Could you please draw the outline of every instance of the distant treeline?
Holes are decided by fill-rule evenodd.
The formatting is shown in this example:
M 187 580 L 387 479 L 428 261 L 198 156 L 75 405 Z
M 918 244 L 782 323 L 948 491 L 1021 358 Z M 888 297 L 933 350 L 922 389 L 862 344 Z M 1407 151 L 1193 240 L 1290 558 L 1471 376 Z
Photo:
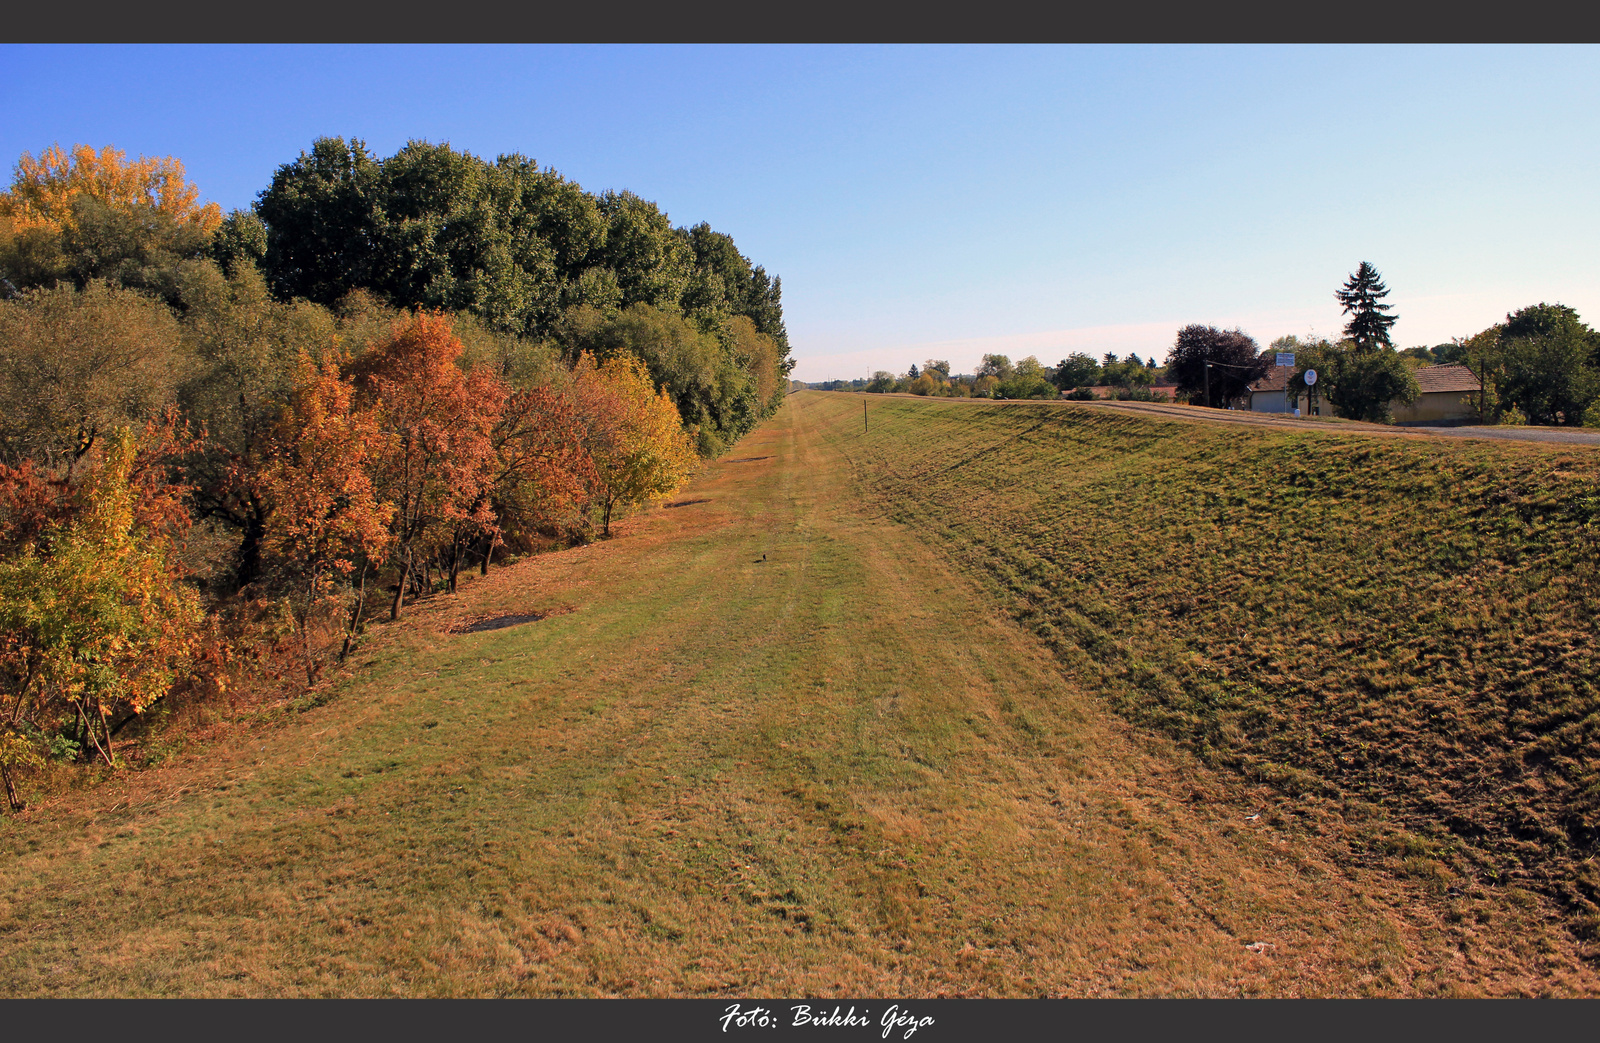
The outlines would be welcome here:
M 23 156 L 0 203 L 0 698 L 0 772 L 16 807 L 15 778 L 56 758 L 114 761 L 113 741 L 174 690 L 217 691 L 253 663 L 272 672 L 291 655 L 314 682 L 328 657 L 357 639 L 373 586 L 387 586 L 395 616 L 408 598 L 454 583 L 461 565 L 606 532 L 615 512 L 671 491 L 688 475 L 694 455 L 713 456 L 782 403 L 791 366 L 777 281 L 706 225 L 675 229 L 655 205 L 628 192 L 593 195 L 521 155 L 488 162 L 445 146 L 416 142 L 382 160 L 357 141 L 325 138 L 279 169 L 250 212 L 202 205 L 180 162 L 80 146 Z
M 908 393 L 922 396 L 1009 399 L 1036 399 L 1055 398 L 1062 393 L 1081 398 L 1095 397 L 1087 390 L 1092 387 L 1107 387 L 1112 397 L 1149 400 L 1155 396 L 1149 390 L 1163 374 L 1153 359 L 1143 360 L 1136 353 L 1119 360 L 1114 353 L 1106 353 L 1099 362 L 1087 354 L 1074 353 L 1053 366 L 1044 365 L 1033 355 L 1014 363 L 1007 355 L 985 354 L 975 374 L 951 374 L 949 361 L 928 359 L 921 368 L 913 363 L 904 374 L 876 371 L 871 378 L 818 382 L 807 385 L 813 389 L 873 393 Z

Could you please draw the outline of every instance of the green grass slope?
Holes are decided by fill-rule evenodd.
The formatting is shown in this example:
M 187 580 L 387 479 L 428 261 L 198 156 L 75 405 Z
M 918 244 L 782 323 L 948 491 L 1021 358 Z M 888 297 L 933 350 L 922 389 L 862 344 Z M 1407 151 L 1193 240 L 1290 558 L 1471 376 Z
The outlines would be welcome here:
M 1273 784 L 1307 827 L 1342 837 L 1356 857 L 1385 863 L 1452 897 L 1481 886 L 1554 895 L 1594 957 L 1600 931 L 1600 652 L 1597 648 L 1600 451 L 1583 447 L 1308 432 L 1160 420 L 1064 405 L 978 405 L 900 400 L 872 401 L 869 434 L 861 434 L 860 397 L 832 396 L 833 440 L 855 467 L 863 487 L 890 516 L 927 535 L 931 547 L 982 578 L 1052 647 L 1077 680 L 1103 693 L 1126 718 L 1176 736 L 1206 760 Z

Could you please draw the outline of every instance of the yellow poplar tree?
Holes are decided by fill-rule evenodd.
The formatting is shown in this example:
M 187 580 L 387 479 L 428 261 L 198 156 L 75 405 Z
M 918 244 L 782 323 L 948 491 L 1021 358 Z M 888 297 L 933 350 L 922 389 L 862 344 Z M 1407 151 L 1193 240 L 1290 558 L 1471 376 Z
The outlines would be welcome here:
M 7 218 L 17 232 L 36 227 L 57 233 L 73 224 L 72 202 L 80 195 L 88 195 L 111 208 L 125 212 L 146 207 L 169 216 L 179 223 L 191 223 L 207 234 L 217 229 L 223 218 L 217 203 L 198 204 L 199 189 L 188 181 L 182 162 L 174 157 L 141 157 L 129 163 L 124 151 L 109 145 L 98 151 L 87 145 L 74 145 L 70 152 L 56 143 L 36 157 L 26 151 L 16 165 L 11 190 L 0 196 L 0 218 Z

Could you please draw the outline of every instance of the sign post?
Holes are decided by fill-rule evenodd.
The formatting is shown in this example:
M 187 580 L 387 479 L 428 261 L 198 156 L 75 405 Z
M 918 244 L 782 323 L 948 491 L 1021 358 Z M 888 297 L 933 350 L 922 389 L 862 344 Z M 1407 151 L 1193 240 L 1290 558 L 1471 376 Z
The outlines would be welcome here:
M 1316 410 L 1313 404 L 1315 397 L 1315 388 L 1318 378 L 1318 373 L 1313 369 L 1309 368 L 1303 373 L 1304 381 L 1308 390 L 1308 408 L 1312 408 L 1314 415 L 1321 415 Z

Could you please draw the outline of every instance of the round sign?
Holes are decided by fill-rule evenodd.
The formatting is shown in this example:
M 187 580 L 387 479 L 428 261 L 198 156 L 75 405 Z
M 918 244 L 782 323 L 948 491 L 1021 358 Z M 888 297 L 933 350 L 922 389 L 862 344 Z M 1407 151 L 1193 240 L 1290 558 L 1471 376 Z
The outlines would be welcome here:
M 1304 373 L 1304 381 L 1307 386 L 1314 386 L 1317 381 L 1317 372 L 1313 369 L 1307 369 Z

